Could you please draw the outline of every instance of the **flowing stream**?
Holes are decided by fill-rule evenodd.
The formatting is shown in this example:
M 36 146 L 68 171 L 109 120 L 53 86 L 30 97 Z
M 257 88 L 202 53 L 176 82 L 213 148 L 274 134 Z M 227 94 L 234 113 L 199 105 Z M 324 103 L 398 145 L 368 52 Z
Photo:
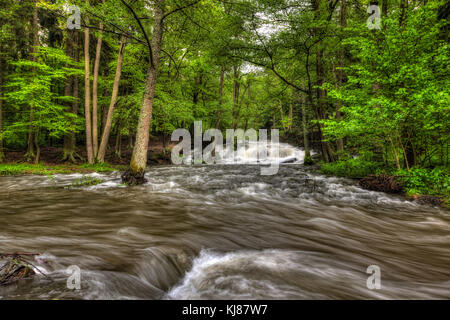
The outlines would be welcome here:
M 419 205 L 402 197 L 364 190 L 351 180 L 324 176 L 312 172 L 301 164 L 302 151 L 282 144 L 285 157 L 296 156 L 298 163 L 282 164 L 277 175 L 262 176 L 258 164 L 179 166 L 152 166 L 147 173 L 148 183 L 142 186 L 126 187 L 120 184 L 120 173 L 102 174 L 88 174 L 104 181 L 96 186 L 73 187 L 71 183 L 83 175 L 27 176 L 0 177 L 0 253 L 25 252 L 39 252 L 32 265 L 47 276 L 39 275 L 0 288 L 0 299 L 423 299 L 450 298 L 450 215 L 448 210 Z M 68 267 L 74 265 L 81 269 L 81 290 L 67 289 Z M 381 276 L 381 288 L 372 290 L 367 287 L 369 265 L 379 265 Z

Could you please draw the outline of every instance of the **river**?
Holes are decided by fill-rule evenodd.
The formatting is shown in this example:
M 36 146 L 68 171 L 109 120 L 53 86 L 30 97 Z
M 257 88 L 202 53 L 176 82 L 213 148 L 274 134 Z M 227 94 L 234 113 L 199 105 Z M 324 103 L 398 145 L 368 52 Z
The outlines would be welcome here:
M 401 197 L 360 189 L 355 181 L 312 173 L 299 162 L 281 165 L 277 175 L 261 176 L 259 166 L 254 164 L 150 167 L 147 174 L 148 184 L 128 188 L 120 184 L 120 173 L 88 174 L 104 181 L 96 186 L 72 187 L 73 181 L 80 178 L 80 174 L 45 176 L 26 176 L 0 177 L 0 252 L 41 252 L 33 261 L 34 266 L 47 276 L 40 275 L 0 288 L 0 299 L 427 299 L 450 298 L 450 216 L 448 210 L 421 205 Z M 81 271 L 81 290 L 68 290 L 67 285 L 67 267 L 77 265 Z M 372 265 L 380 267 L 381 288 L 372 290 L 367 287 L 367 268 Z M 299 149 L 292 148 L 292 153 L 301 153 Z

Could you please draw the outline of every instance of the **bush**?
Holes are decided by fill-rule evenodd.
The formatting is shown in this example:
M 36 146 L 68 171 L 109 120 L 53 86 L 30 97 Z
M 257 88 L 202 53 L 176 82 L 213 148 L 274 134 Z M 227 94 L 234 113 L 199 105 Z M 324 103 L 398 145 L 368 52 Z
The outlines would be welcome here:
M 403 169 L 395 171 L 395 175 L 401 179 L 404 183 L 404 191 L 409 195 L 430 195 L 443 196 L 449 199 L 450 195 L 450 175 L 449 168 L 437 167 L 433 169 L 412 168 L 408 171 Z
M 357 178 L 361 178 L 374 173 L 384 165 L 382 163 L 366 160 L 359 158 L 351 158 L 346 160 L 340 160 L 336 162 L 322 164 L 321 168 L 321 172 L 332 175 L 346 177 Z

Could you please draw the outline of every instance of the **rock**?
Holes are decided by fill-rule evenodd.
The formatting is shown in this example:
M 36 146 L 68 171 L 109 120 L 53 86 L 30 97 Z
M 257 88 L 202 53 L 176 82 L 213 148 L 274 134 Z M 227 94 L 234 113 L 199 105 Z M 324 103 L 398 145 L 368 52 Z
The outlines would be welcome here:
M 293 163 L 297 161 L 297 158 L 293 156 L 291 157 L 289 157 L 281 160 L 280 163 L 280 164 L 285 163 Z

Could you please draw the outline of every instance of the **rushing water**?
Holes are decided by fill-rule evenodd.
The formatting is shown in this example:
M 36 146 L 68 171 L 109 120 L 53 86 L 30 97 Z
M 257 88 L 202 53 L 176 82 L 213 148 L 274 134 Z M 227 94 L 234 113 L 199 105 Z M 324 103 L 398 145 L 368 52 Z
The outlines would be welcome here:
M 450 216 L 448 211 L 417 204 L 401 197 L 363 190 L 354 181 L 323 176 L 309 172 L 300 164 L 282 164 L 277 175 L 262 176 L 258 165 L 168 166 L 152 167 L 147 174 L 149 182 L 143 186 L 127 187 L 120 185 L 120 173 L 90 175 L 101 179 L 104 183 L 88 187 L 71 187 L 73 181 L 82 175 L 0 177 L 0 252 L 41 252 L 32 263 L 52 280 L 40 275 L 0 288 L 0 298 L 7 299 L 236 299 L 345 299 L 356 298 L 395 299 L 450 298 Z M 381 272 L 381 289 L 369 290 L 366 285 L 368 265 L 379 265 Z M 81 290 L 69 290 L 66 285 L 69 274 L 65 271 L 73 264 L 81 268 Z M 291 148 L 294 155 L 300 151 Z

